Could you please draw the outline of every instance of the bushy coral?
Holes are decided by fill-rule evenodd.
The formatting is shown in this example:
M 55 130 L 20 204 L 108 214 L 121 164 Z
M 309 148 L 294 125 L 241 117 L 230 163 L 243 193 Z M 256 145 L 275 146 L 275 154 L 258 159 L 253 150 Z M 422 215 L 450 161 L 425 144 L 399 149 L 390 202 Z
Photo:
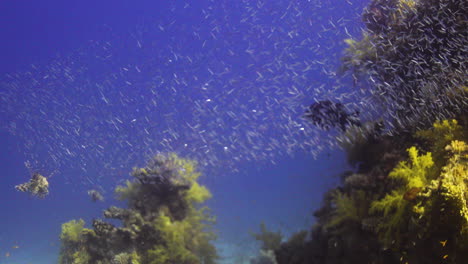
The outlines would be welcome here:
M 466 140 L 468 135 L 466 135 L 462 128 L 456 119 L 449 120 L 437 121 L 434 123 L 432 128 L 416 132 L 416 136 L 423 139 L 429 143 L 431 151 L 434 153 L 434 160 L 436 163 L 438 168 L 440 169 L 447 159 L 447 155 L 448 153 L 445 149 L 452 141 L 457 140 Z
M 208 199 L 210 199 L 212 196 L 208 189 L 204 186 L 199 185 L 197 182 L 193 182 L 190 188 L 187 192 L 187 194 L 186 199 L 192 202 L 198 203 L 202 203 Z
M 450 152 L 450 157 L 447 165 L 443 167 L 440 182 L 440 191 L 441 195 L 448 205 L 449 206 L 459 209 L 452 213 L 459 214 L 460 220 L 460 229 L 465 235 L 468 231 L 468 156 L 468 145 L 464 142 L 455 140 L 450 143 L 445 149 Z
M 119 208 L 114 206 L 104 211 L 104 217 L 122 221 L 122 226 L 118 227 L 98 219 L 93 221 L 93 230 L 83 228 L 84 221 L 72 221 L 64 225 L 62 245 L 65 249 L 59 261 L 62 264 L 74 263 L 80 259 L 86 259 L 87 263 L 117 264 L 170 264 L 174 263 L 187 264 L 212 264 L 217 258 L 215 247 L 210 243 L 215 237 L 210 228 L 214 220 L 206 208 L 199 205 L 210 198 L 211 194 L 207 188 L 201 185 L 197 181 L 200 176 L 196 169 L 196 165 L 193 161 L 183 159 L 174 154 L 158 155 L 143 168 L 134 168 L 132 174 L 135 179 L 126 182 L 126 186 L 120 186 L 116 188 L 117 199 L 127 201 L 129 208 Z M 71 241 L 75 243 L 73 248 L 65 241 Z
M 431 170 L 434 163 L 432 159 L 432 153 L 428 152 L 424 155 L 419 155 L 418 151 L 416 147 L 412 147 L 407 150 L 409 157 L 409 162 L 405 161 L 400 162 L 389 175 L 389 178 L 401 181 L 405 184 L 407 189 L 416 188 L 421 188 L 426 185 L 433 176 Z
M 345 43 L 349 46 L 345 50 L 345 54 L 342 59 L 342 67 L 341 71 L 354 70 L 355 74 L 361 75 L 365 73 L 362 69 L 363 65 L 370 60 L 374 60 L 376 55 L 375 47 L 372 42 L 373 36 L 364 32 L 362 38 L 360 41 L 353 39 L 345 39 Z
M 265 223 L 261 223 L 260 227 L 260 231 L 261 232 L 252 234 L 255 239 L 261 242 L 261 249 L 265 251 L 273 251 L 279 248 L 280 247 L 283 236 L 282 236 L 281 232 L 274 232 L 267 229 Z
M 80 241 L 82 237 L 82 232 L 84 228 L 84 222 L 81 218 L 80 220 L 72 220 L 63 224 L 62 223 L 60 238 L 63 241 L 69 242 L 76 243 Z
M 162 212 L 154 223 L 154 227 L 160 234 L 165 243 L 161 245 L 157 245 L 148 251 L 149 259 L 151 259 L 151 264 L 179 263 L 183 264 L 202 263 L 213 263 L 216 258 L 216 252 L 212 246 L 208 242 L 214 238 L 213 233 L 203 232 L 207 225 L 203 221 L 209 218 L 205 216 L 203 211 L 198 211 L 190 215 L 183 221 L 173 221 Z
M 342 68 L 363 94 L 361 103 L 360 116 L 363 121 L 379 119 L 384 125 L 374 134 L 371 126 L 362 125 L 348 127 L 344 134 L 338 137 L 338 142 L 347 153 L 350 164 L 357 167 L 342 185 L 327 192 L 322 207 L 314 213 L 318 220 L 311 232 L 311 240 L 293 246 L 285 243 L 274 253 L 279 264 L 325 263 L 330 264 L 361 263 L 391 264 L 398 263 L 452 264 L 465 263 L 468 258 L 467 190 L 468 174 L 466 145 L 468 141 L 467 78 L 466 49 L 468 42 L 465 32 L 468 10 L 467 2 L 454 0 L 371 0 L 362 16 L 365 26 L 360 40 L 346 40 L 348 47 L 345 51 Z M 355 217 L 358 209 L 368 208 L 368 214 L 363 217 Z M 360 192 L 365 192 L 366 199 L 357 199 Z M 409 155 L 407 159 L 405 149 Z
M 134 251 L 130 253 L 121 253 L 115 256 L 111 262 L 111 264 L 140 264 L 141 259 L 139 255 Z
M 348 195 L 348 194 L 337 191 L 333 194 L 333 200 L 335 207 L 333 212 L 333 216 L 329 222 L 325 224 L 325 228 L 334 228 L 342 224 L 357 223 L 358 223 L 367 216 L 367 212 L 369 207 L 368 203 L 366 204 L 367 199 L 366 194 L 363 190 L 359 190 L 352 195 Z
M 389 178 L 397 181 L 397 187 L 383 198 L 379 200 L 372 202 L 369 212 L 372 214 L 378 213 L 382 214 L 383 220 L 378 228 L 380 237 L 385 245 L 389 246 L 396 241 L 398 242 L 401 238 L 401 233 L 407 231 L 404 227 L 413 212 L 421 213 L 423 209 L 419 204 L 414 203 L 415 195 L 428 185 L 431 179 L 432 169 L 434 164 L 432 160 L 432 156 L 430 152 L 420 156 L 416 148 L 412 147 L 408 150 L 409 158 L 409 162 L 403 161 L 399 163 L 389 175 Z
M 60 238 L 61 242 L 61 246 L 59 259 L 59 263 L 63 263 L 82 264 L 90 263 L 90 256 L 84 247 L 85 240 L 84 239 L 85 235 L 93 232 L 92 230 L 84 228 L 85 222 L 81 219 L 79 220 L 72 220 L 63 224 L 62 223 Z
M 329 263 L 338 264 L 363 262 L 391 264 L 396 263 L 447 263 L 456 264 L 468 259 L 468 187 L 468 146 L 465 140 L 468 123 L 450 120 L 436 122 L 432 128 L 418 133 L 413 137 L 387 137 L 388 142 L 397 142 L 391 150 L 393 154 L 395 149 L 404 145 L 404 140 L 417 146 L 408 147 L 406 157 L 397 154 L 398 162 L 382 159 L 378 162 L 372 163 L 368 170 L 357 173 L 348 173 L 342 178 L 344 184 L 327 192 L 323 206 L 315 212 L 317 223 L 311 233 L 311 239 L 294 244 L 283 243 L 275 252 L 277 263 Z M 383 176 L 375 173 L 375 168 L 388 166 L 385 161 L 394 166 Z M 373 144 L 363 144 L 365 148 L 370 148 Z M 439 157 L 438 165 L 434 157 Z
M 445 166 L 443 167 L 439 178 L 433 180 L 431 186 L 427 189 L 425 194 L 427 206 L 430 210 L 424 213 L 428 220 L 431 225 L 439 225 L 438 229 L 447 229 L 441 225 L 448 225 L 461 234 L 468 237 L 468 146 L 465 142 L 454 140 L 445 148 L 448 152 L 448 160 Z
M 74 264 L 89 264 L 91 261 L 90 255 L 85 251 L 84 250 L 80 250 L 73 253 L 73 259 L 71 263 Z

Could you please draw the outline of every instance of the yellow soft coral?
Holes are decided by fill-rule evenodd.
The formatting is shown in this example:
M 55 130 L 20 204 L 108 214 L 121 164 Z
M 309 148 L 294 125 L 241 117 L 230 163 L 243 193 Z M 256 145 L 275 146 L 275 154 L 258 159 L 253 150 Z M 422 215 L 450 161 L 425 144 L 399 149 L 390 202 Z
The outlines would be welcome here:
M 390 178 L 398 180 L 402 180 L 406 185 L 406 189 L 416 188 L 420 188 L 425 186 L 429 181 L 432 174 L 430 170 L 434 163 L 432 159 L 432 154 L 429 152 L 424 155 L 420 156 L 418 154 L 418 150 L 414 147 L 412 147 L 407 150 L 409 155 L 410 161 L 409 163 L 405 161 L 399 163 L 393 170 L 389 175 Z
M 440 177 L 440 185 L 439 190 L 441 195 L 445 201 L 445 207 L 441 208 L 441 210 L 449 210 L 448 214 L 451 214 L 452 224 L 459 224 L 463 234 L 464 233 L 468 232 L 468 146 L 465 142 L 454 140 L 445 148 L 449 152 L 451 156 L 446 166 L 443 167 L 441 176 Z
M 375 48 L 372 42 L 372 36 L 363 32 L 363 36 L 361 40 L 357 41 L 353 39 L 345 39 L 344 42 L 349 46 L 345 50 L 345 54 L 342 60 L 343 61 L 342 70 L 346 71 L 352 69 L 358 69 L 364 65 L 369 59 L 375 58 L 376 54 Z
M 454 140 L 464 140 L 464 129 L 459 125 L 458 121 L 453 119 L 454 120 L 448 120 L 438 121 L 434 123 L 432 128 L 427 130 L 417 131 L 416 136 L 423 139 L 427 141 L 431 146 L 430 150 L 434 153 L 434 159 L 436 166 L 439 170 L 446 161 L 447 156 L 447 152 L 444 148 Z
M 155 248 L 150 254 L 156 255 L 160 258 L 166 259 L 172 263 L 199 263 L 197 256 L 190 250 L 191 244 L 190 242 L 193 237 L 191 237 L 193 230 L 192 222 L 187 220 L 181 221 L 173 221 L 167 216 L 162 213 L 156 221 L 155 226 L 160 233 L 166 244 L 164 248 L 163 247 Z M 164 262 L 160 264 L 167 263 Z
M 201 185 L 196 182 L 193 182 L 191 187 L 190 188 L 187 192 L 186 197 L 188 201 L 197 203 L 201 203 L 212 197 L 212 195 L 208 189 L 204 186 Z
M 81 220 L 72 220 L 63 224 L 61 230 L 60 239 L 65 242 L 79 242 L 81 238 L 82 232 L 84 229 L 84 220 L 80 219 Z
M 374 214 L 379 213 L 383 213 L 383 221 L 379 228 L 380 238 L 387 245 L 391 242 L 399 239 L 400 230 L 404 222 L 408 220 L 408 215 L 414 212 L 421 212 L 423 211 L 418 204 L 413 204 L 407 196 L 407 193 L 416 190 L 417 192 L 427 185 L 433 177 L 432 168 L 434 164 L 431 153 L 419 156 L 416 148 L 412 147 L 407 150 L 409 155 L 409 162 L 403 161 L 398 164 L 389 175 L 389 178 L 397 181 L 400 187 L 385 196 L 383 199 L 372 202 L 369 213 Z

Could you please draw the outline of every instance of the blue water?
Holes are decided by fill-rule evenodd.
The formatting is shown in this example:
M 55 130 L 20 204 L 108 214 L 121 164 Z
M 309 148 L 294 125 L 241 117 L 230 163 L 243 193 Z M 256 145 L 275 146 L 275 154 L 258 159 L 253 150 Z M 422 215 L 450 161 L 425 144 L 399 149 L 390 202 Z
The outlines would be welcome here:
M 76 1 L 72 4 L 59 0 L 27 1 L 5 0 L 0 3 L 1 34 L 0 51 L 0 121 L 0 167 L 2 183 L 0 187 L 0 264 L 44 264 L 56 263 L 60 245 L 59 236 L 61 223 L 82 217 L 88 224 L 93 218 L 102 217 L 102 209 L 119 203 L 113 199 L 112 190 L 127 179 L 132 166 L 142 166 L 153 153 L 174 151 L 183 156 L 197 160 L 203 173 L 201 180 L 214 194 L 207 204 L 217 217 L 218 247 L 224 263 L 245 263 L 258 253 L 258 245 L 249 233 L 257 230 L 263 220 L 271 230 L 280 230 L 285 236 L 301 229 L 309 229 L 313 223 L 312 213 L 320 204 L 323 193 L 337 182 L 339 173 L 347 169 L 344 154 L 338 149 L 329 146 L 331 138 L 301 118 L 305 108 L 315 100 L 331 98 L 350 88 L 349 80 L 338 80 L 336 73 L 345 44 L 343 39 L 359 35 L 361 26 L 359 15 L 366 2 L 323 1 L 155 1 Z M 31 175 L 24 163 L 50 177 L 50 194 L 43 200 L 16 191 L 14 186 L 27 181 Z M 86 193 L 91 188 L 102 191 L 106 199 L 101 203 L 92 203 Z

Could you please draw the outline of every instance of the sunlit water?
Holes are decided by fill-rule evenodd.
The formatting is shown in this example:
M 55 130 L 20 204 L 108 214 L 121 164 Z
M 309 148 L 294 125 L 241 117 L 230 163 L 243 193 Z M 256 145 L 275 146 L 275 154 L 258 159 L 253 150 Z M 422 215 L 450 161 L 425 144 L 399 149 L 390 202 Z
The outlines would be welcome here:
M 272 230 L 280 230 L 286 235 L 301 229 L 307 229 L 313 224 L 312 211 L 320 205 L 321 196 L 336 180 L 336 176 L 346 168 L 344 156 L 333 148 L 331 138 L 302 118 L 304 111 L 314 100 L 331 99 L 340 96 L 345 103 L 357 95 L 350 89 L 348 80 L 339 78 L 336 73 L 344 45 L 343 39 L 359 35 L 361 25 L 358 17 L 365 3 L 317 1 L 207 1 L 167 4 L 148 2 L 131 11 L 145 10 L 133 25 L 107 24 L 97 18 L 95 26 L 101 34 L 87 37 L 84 32 L 80 43 L 74 43 L 74 48 L 35 54 L 16 67 L 3 66 L 0 86 L 2 147 L 1 166 L 2 172 L 1 199 L 2 211 L 0 241 L 0 263 L 55 263 L 58 257 L 60 224 L 73 219 L 83 218 L 87 223 L 100 216 L 103 209 L 117 203 L 113 198 L 112 190 L 127 179 L 132 167 L 143 165 L 148 158 L 159 152 L 173 152 L 197 160 L 204 175 L 201 180 L 215 195 L 208 203 L 216 216 L 219 238 L 216 242 L 224 263 L 246 263 L 258 253 L 258 245 L 251 235 L 263 220 Z M 50 195 L 42 200 L 15 191 L 13 186 L 29 180 L 28 167 L 50 177 Z M 92 188 L 102 191 L 107 199 L 102 203 L 92 203 L 85 192 Z M 47 45 L 47 41 L 29 43 L 26 36 L 23 45 Z M 1 12 L 18 12 L 16 20 L 29 19 L 14 9 Z M 52 14 L 61 12 L 60 5 L 49 9 Z M 117 4 L 115 8 L 125 15 L 125 7 Z M 77 15 L 76 20 L 91 19 Z M 4 60 L 3 65 L 14 64 Z

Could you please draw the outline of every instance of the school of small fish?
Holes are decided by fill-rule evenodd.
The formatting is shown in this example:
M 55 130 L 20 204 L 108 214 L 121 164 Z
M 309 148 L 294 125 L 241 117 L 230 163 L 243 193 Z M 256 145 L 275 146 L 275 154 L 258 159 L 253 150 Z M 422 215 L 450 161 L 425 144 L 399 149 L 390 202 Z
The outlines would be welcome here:
M 229 4 L 212 0 L 208 6 L 195 7 L 188 3 L 176 3 L 166 16 L 140 23 L 130 35 L 91 41 L 81 49 L 66 56 L 58 56 L 48 65 L 33 65 L 27 70 L 0 77 L 0 113 L 5 121 L 1 126 L 20 140 L 20 150 L 34 166 L 52 170 L 58 169 L 69 183 L 88 185 L 94 187 L 103 185 L 107 178 L 117 176 L 123 170 L 127 176 L 131 167 L 140 164 L 156 153 L 174 151 L 183 156 L 196 159 L 204 170 L 219 174 L 236 170 L 241 163 L 275 163 L 283 157 L 303 153 L 316 157 L 326 149 L 334 146 L 335 135 L 320 130 L 302 117 L 306 109 L 311 103 L 323 100 L 337 100 L 351 109 L 361 108 L 373 114 L 375 93 L 388 91 L 382 88 L 368 93 L 354 88 L 348 75 L 341 76 L 337 73 L 346 43 L 342 40 L 352 37 L 359 38 L 363 25 L 359 22 L 364 3 L 358 4 L 347 1 L 336 3 L 315 0 L 305 1 L 236 1 Z M 402 97 L 397 93 L 390 97 L 390 106 L 397 108 L 406 104 L 393 99 Z M 398 75 L 390 81 L 378 79 L 379 85 L 397 85 Z M 424 87 L 427 91 L 433 87 L 431 78 Z M 414 57 L 413 69 L 423 64 Z M 180 17 L 197 17 L 188 23 Z M 373 69 L 376 74 L 369 77 L 371 82 L 381 69 Z M 391 60 L 387 67 L 396 67 Z M 432 72 L 426 67 L 420 71 Z M 439 103 L 435 98 L 431 105 Z M 429 104 L 425 101 L 413 103 Z M 428 107 L 416 111 L 427 111 Z

